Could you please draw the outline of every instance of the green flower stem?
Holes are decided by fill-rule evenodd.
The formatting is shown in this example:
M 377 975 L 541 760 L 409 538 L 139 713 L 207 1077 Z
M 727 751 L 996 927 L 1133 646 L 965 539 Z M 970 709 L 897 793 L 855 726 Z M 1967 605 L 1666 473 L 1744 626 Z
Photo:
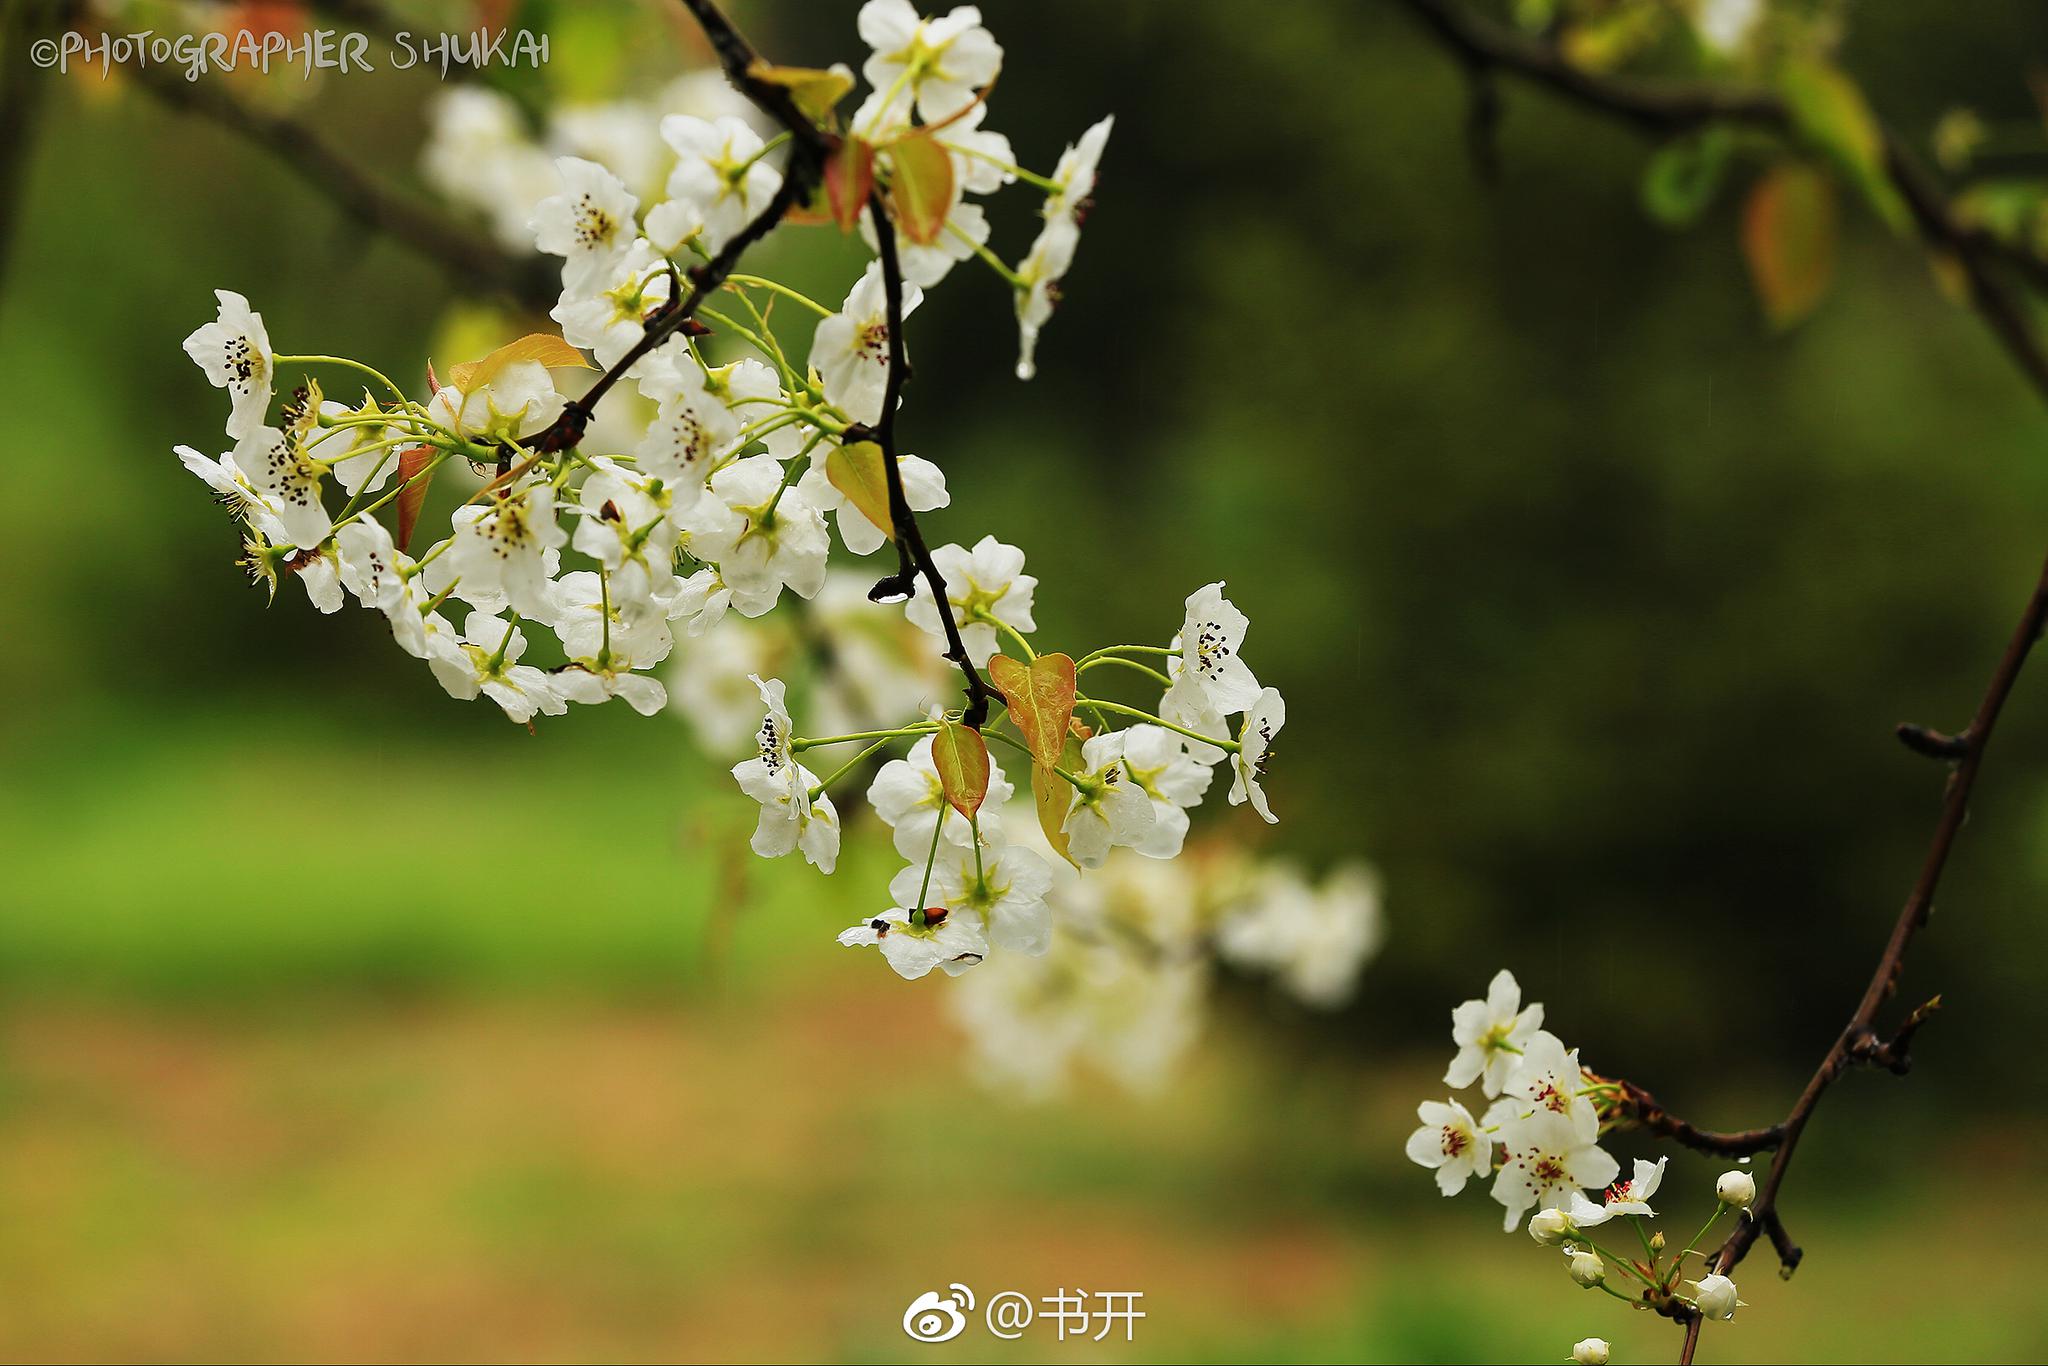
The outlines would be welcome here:
M 353 513 L 345 513 L 344 517 L 337 521 L 329 535 L 352 522 L 371 516 L 396 499 L 414 483 L 424 480 L 449 458 L 451 452 L 445 448 L 437 448 L 441 451 L 430 464 L 408 479 L 401 481 L 382 497 Z
M 979 621 L 989 623 L 1000 633 L 1016 644 L 1025 652 L 1027 660 L 1035 661 L 1038 655 L 1027 638 L 1014 627 L 984 610 L 970 614 L 970 621 Z
M 871 756 L 893 743 L 894 737 L 884 737 L 873 742 L 809 789 L 808 796 L 812 801 Z
M 1088 663 L 1097 659 L 1119 653 L 1131 653 L 1146 654 L 1167 657 L 1180 655 L 1180 651 L 1167 647 L 1133 644 L 1120 644 L 1101 647 L 1084 656 L 1080 664 L 1085 667 Z
M 1050 193 L 1063 192 L 1066 187 L 1053 178 L 1033 172 L 1020 166 L 1003 160 L 989 153 L 967 146 L 957 146 L 939 139 L 950 150 L 988 163 L 1009 174 Z
M 834 311 L 795 289 L 772 280 L 750 274 L 734 273 L 728 277 L 728 285 L 743 285 L 764 289 L 787 298 L 822 317 L 831 317 Z
M 1167 721 L 1159 717 L 1136 708 L 1117 703 L 1091 698 L 1077 698 L 1078 704 L 1134 718 L 1152 724 L 1158 725 L 1182 735 L 1233 753 L 1241 749 L 1239 742 L 1225 738 L 1211 737 Z
M 1119 665 L 1141 673 L 1165 686 L 1171 686 L 1171 680 L 1163 673 L 1137 661 L 1113 655 L 1093 657 L 1077 666 L 1077 674 L 1102 665 Z
M 942 802 L 938 810 L 933 836 L 921 882 L 916 906 L 907 909 L 920 914 L 925 907 L 932 874 L 936 859 L 936 853 L 946 817 L 951 811 L 950 805 Z
M 271 356 L 274 364 L 285 365 L 325 364 L 347 368 L 369 376 L 380 382 L 404 404 L 410 400 L 404 391 L 380 371 L 364 363 L 352 359 L 323 355 L 288 355 L 279 354 Z
M 977 241 L 948 219 L 946 226 L 949 231 L 961 240 L 967 243 L 979 259 L 1007 282 L 1013 290 L 1022 290 L 1030 288 L 1028 282 L 982 242 Z
M 938 729 L 937 723 L 924 722 L 903 728 L 850 733 L 833 736 L 809 738 L 794 738 L 791 742 L 792 752 L 800 753 L 810 749 L 829 745 L 859 741 L 913 737 L 931 733 Z

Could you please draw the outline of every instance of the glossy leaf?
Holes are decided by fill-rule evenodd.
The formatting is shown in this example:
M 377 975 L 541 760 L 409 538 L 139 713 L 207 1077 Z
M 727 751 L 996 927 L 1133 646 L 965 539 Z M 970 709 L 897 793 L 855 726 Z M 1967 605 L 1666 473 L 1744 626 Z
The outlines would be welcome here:
M 833 448 L 827 456 L 826 471 L 828 481 L 868 519 L 888 537 L 894 538 L 893 519 L 890 512 L 884 451 L 877 443 L 864 441 Z
M 1072 802 L 1073 788 L 1053 770 L 1035 764 L 1032 773 L 1032 788 L 1035 806 L 1042 832 L 1052 848 L 1063 858 L 1079 867 L 1069 852 L 1067 835 L 1064 826 Z
M 1009 656 L 997 654 L 989 660 L 989 679 L 1005 699 L 1011 719 L 1015 722 L 1037 764 L 1051 768 L 1059 763 L 1074 710 L 1077 681 L 1075 662 L 1065 654 L 1042 655 L 1028 665 Z
M 783 66 L 758 61 L 749 66 L 747 74 L 751 79 L 786 88 L 799 110 L 814 122 L 822 124 L 831 118 L 836 106 L 855 84 L 852 70 L 843 64 L 836 64 L 829 69 Z
M 951 154 L 925 131 L 920 129 L 895 140 L 889 147 L 893 170 L 890 192 L 896 220 L 906 236 L 919 245 L 930 245 L 938 239 L 954 200 L 954 169 Z
M 947 802 L 971 821 L 985 801 L 991 777 L 990 757 L 984 739 L 977 731 L 957 722 L 947 721 L 933 737 L 932 756 Z
M 1788 61 L 1779 75 L 1779 86 L 1795 124 L 1806 140 L 1829 156 L 1866 198 L 1881 218 L 1896 231 L 1903 231 L 1909 222 L 1906 208 L 1889 176 L 1884 133 L 1855 82 L 1835 66 L 1815 58 Z
M 465 395 L 487 384 L 507 366 L 524 361 L 536 361 L 549 368 L 593 368 L 583 354 L 557 334 L 533 333 L 498 348 L 480 361 L 459 364 L 450 368 L 447 382 Z
M 844 232 L 850 232 L 856 225 L 874 186 L 874 147 L 859 138 L 848 136 L 826 161 L 824 168 L 824 190 L 827 207 L 833 222 Z
M 1837 232 L 1835 196 L 1831 181 L 1818 169 L 1798 163 L 1783 163 L 1767 171 L 1752 188 L 1743 214 L 1742 245 L 1755 289 L 1769 321 L 1779 329 L 1791 326 L 1810 314 L 1824 295 L 1833 275 Z
M 435 449 L 427 445 L 402 449 L 397 460 L 397 477 L 402 487 L 396 501 L 398 530 L 396 545 L 401 552 L 407 549 L 432 478 L 429 470 Z

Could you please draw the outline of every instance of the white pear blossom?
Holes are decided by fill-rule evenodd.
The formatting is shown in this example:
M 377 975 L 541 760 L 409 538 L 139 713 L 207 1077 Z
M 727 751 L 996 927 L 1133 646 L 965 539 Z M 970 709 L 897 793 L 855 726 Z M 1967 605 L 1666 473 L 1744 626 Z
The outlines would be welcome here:
M 1038 579 L 1022 572 L 1025 560 L 1023 551 L 987 535 L 969 551 L 957 544 L 943 545 L 932 551 L 932 558 L 946 584 L 948 601 L 971 662 L 983 667 L 998 648 L 997 622 L 1025 634 L 1035 629 L 1033 598 Z M 931 635 L 943 638 L 945 633 L 937 609 L 928 594 L 920 591 L 904 605 L 909 620 Z
M 404 593 L 404 572 L 411 568 L 411 561 L 398 553 L 388 529 L 374 519 L 359 517 L 338 530 L 332 539 L 337 551 L 339 580 L 363 605 L 390 613 L 400 602 Z
M 607 572 L 607 591 L 628 608 L 652 609 L 659 601 L 664 611 L 678 589 L 672 566 L 680 532 L 669 516 L 668 486 L 645 479 L 608 458 L 596 457 L 578 493 L 579 518 L 572 542 L 574 549 L 598 561 Z
M 1606 1340 L 1596 1337 L 1588 1337 L 1575 1343 L 1572 1350 L 1572 1359 L 1576 1366 L 1608 1366 L 1610 1359 L 1610 1345 Z
M 701 221 L 701 245 L 706 252 L 716 253 L 753 218 L 762 213 L 781 185 L 782 173 L 765 159 L 763 138 L 742 119 L 725 115 L 711 122 L 689 115 L 669 115 L 660 122 L 661 135 L 678 156 L 666 186 L 668 200 L 648 213 L 648 236 L 661 243 L 677 239 L 687 221 Z
M 856 25 L 861 38 L 874 50 L 863 66 L 863 76 L 880 93 L 902 88 L 914 97 L 919 112 L 927 122 L 936 123 L 964 109 L 1000 72 L 1003 51 L 982 23 L 978 7 L 960 5 L 941 18 L 921 18 L 909 0 L 870 0 L 860 9 Z
M 451 696 L 465 700 L 484 694 L 499 704 L 510 720 L 526 723 L 536 714 L 559 715 L 566 711 L 566 704 L 544 671 L 518 663 L 527 643 L 523 632 L 497 616 L 474 611 L 466 618 L 460 639 L 436 633 L 429 636 L 427 660 L 436 677 Z
M 1418 1108 L 1419 1127 L 1408 1138 L 1405 1151 L 1410 1160 L 1426 1168 L 1435 1169 L 1437 1185 L 1446 1197 L 1460 1193 L 1469 1179 L 1486 1177 L 1492 1170 L 1493 1139 L 1478 1126 L 1467 1109 L 1453 1098 L 1444 1102 L 1424 1101 Z
M 769 454 L 741 458 L 715 473 L 710 480 L 711 499 L 700 499 L 686 523 L 689 553 L 717 563 L 722 580 L 735 594 L 734 602 L 745 615 L 759 615 L 749 607 L 761 601 L 760 612 L 771 606 L 784 585 L 805 600 L 815 596 L 824 582 L 831 540 L 821 513 L 796 486 L 785 486 L 785 468 Z
M 808 364 L 817 374 L 827 399 L 858 422 L 873 424 L 880 420 L 885 397 L 891 347 L 885 283 L 879 262 L 872 262 L 845 298 L 841 310 L 820 320 L 815 329 Z M 922 289 L 906 281 L 902 291 L 901 312 L 906 320 L 922 301 Z
M 509 96 L 472 84 L 452 84 L 428 104 L 429 133 L 422 150 L 422 171 L 426 182 L 445 195 L 488 216 L 495 238 L 509 250 L 527 251 L 533 248 L 532 212 L 543 199 L 560 188 L 561 180 L 550 155 L 527 137 L 523 116 Z
M 218 501 L 239 519 L 259 510 L 275 516 L 273 504 L 240 471 L 230 451 L 216 460 L 187 445 L 178 445 L 173 448 L 183 466 L 207 484 L 214 492 Z
M 564 257 L 563 280 L 567 295 L 580 298 L 601 289 L 635 242 L 638 199 L 606 166 L 578 157 L 560 157 L 555 162 L 562 190 L 539 202 L 531 219 L 537 247 L 543 252 Z
M 960 186 L 956 183 L 954 204 L 947 211 L 935 240 L 929 243 L 920 243 L 899 232 L 897 242 L 900 268 L 904 279 L 911 286 L 929 290 L 939 284 L 954 266 L 975 256 L 977 247 L 986 245 L 991 229 L 985 212 L 979 205 L 959 199 Z M 871 250 L 879 249 L 870 209 L 862 213 L 859 220 L 861 235 Z M 955 157 L 956 168 L 962 158 Z
M 647 314 L 668 302 L 675 284 L 667 264 L 643 238 L 615 257 L 586 293 L 567 292 L 549 315 L 560 324 L 565 341 L 592 351 L 601 366 L 615 367 L 644 336 Z
M 1589 1098 L 1581 1093 L 1586 1085 L 1577 1050 L 1567 1050 L 1561 1040 L 1551 1032 L 1539 1030 L 1525 1043 L 1508 1074 L 1502 1093 L 1526 1102 L 1532 1108 L 1547 1110 L 1570 1119 L 1583 1137 L 1590 1141 L 1598 1134 L 1598 1115 Z
M 1503 1125 L 1498 1136 L 1504 1161 L 1492 1188 L 1492 1197 L 1505 1207 L 1504 1229 L 1512 1231 L 1521 1223 L 1523 1213 L 1533 1207 L 1569 1207 L 1573 1196 L 1585 1188 L 1602 1188 L 1611 1183 L 1620 1170 L 1614 1158 L 1589 1140 L 1585 1140 L 1567 1117 L 1542 1109 Z
M 762 805 L 751 848 L 762 857 L 780 857 L 800 847 L 807 861 L 829 874 L 836 863 L 840 841 L 839 817 L 828 796 L 821 792 L 814 800 L 809 793 L 818 780 L 795 760 L 791 747 L 792 723 L 784 701 L 785 687 L 783 681 L 752 678 L 767 711 L 757 734 L 758 754 L 735 765 L 731 772 L 743 791 Z
M 949 808 L 932 755 L 933 739 L 927 735 L 918 739 L 905 756 L 881 766 L 870 786 L 866 798 L 878 817 L 893 828 L 894 845 L 900 855 L 921 865 L 932 845 L 935 827 Z M 1014 788 L 992 754 L 988 788 L 977 820 L 983 840 L 1001 841 L 1002 805 L 1012 797 Z M 942 836 L 965 848 L 971 843 L 973 826 L 956 815 L 945 820 Z
M 947 913 L 941 907 L 935 914 L 921 911 L 917 914 L 893 907 L 866 922 L 842 932 L 837 942 L 848 947 L 877 946 L 890 966 L 904 979 L 913 980 L 926 976 L 935 966 L 955 977 L 981 961 L 988 955 L 989 943 L 975 917 Z
M 1177 652 L 1167 658 L 1167 672 L 1173 680 L 1167 705 L 1180 714 L 1228 714 L 1245 712 L 1260 698 L 1261 686 L 1240 655 L 1249 624 L 1248 617 L 1223 595 L 1224 584 L 1219 581 L 1198 589 L 1185 600 L 1185 619 L 1170 648 Z
M 1124 766 L 1128 776 L 1152 804 L 1154 819 L 1150 833 L 1135 847 L 1138 853 L 1152 858 L 1169 859 L 1179 856 L 1190 824 L 1186 809 L 1200 804 L 1214 777 L 1211 769 L 1191 759 L 1182 737 L 1160 726 L 1141 723 L 1125 729 Z
M 1027 381 L 1035 377 L 1035 351 L 1044 325 L 1049 321 L 1060 296 L 1059 285 L 1072 266 L 1079 239 L 1079 228 L 1068 218 L 1048 220 L 1015 271 L 1014 306 L 1019 328 L 1019 352 L 1015 372 L 1018 379 Z
M 259 496 L 291 544 L 312 550 L 325 540 L 334 525 L 322 499 L 322 487 L 327 468 L 304 451 L 296 428 L 260 426 L 240 440 L 232 454 L 233 465 Z
M 990 194 L 1016 181 L 1015 167 L 1016 159 L 1007 135 L 981 127 L 987 115 L 987 103 L 976 103 L 934 130 L 932 137 L 952 153 L 956 183 L 964 193 Z
M 228 391 L 232 406 L 226 429 L 228 436 L 241 440 L 257 436 L 264 428 L 273 386 L 274 360 L 264 323 L 241 293 L 217 289 L 218 319 L 197 328 L 183 343 L 184 350 L 202 369 L 210 383 Z
M 1052 884 L 1052 873 L 1046 861 L 1031 850 L 1014 846 L 984 846 L 977 852 L 971 840 L 966 846 L 940 844 L 924 899 L 925 907 L 944 906 L 956 917 L 981 919 L 989 943 L 997 948 L 1032 955 L 1044 954 L 1050 943 L 1053 916 L 1044 899 Z M 902 868 L 890 884 L 890 895 L 900 904 L 913 905 L 926 876 L 922 853 L 918 861 Z M 969 825 L 956 811 L 947 818 L 948 824 Z
M 1153 803 L 1140 787 L 1130 779 L 1124 767 L 1126 732 L 1109 732 L 1092 737 L 1083 743 L 1081 785 L 1076 789 L 1063 826 L 1071 858 L 1083 868 L 1099 868 L 1113 846 L 1138 847 L 1148 838 L 1155 822 Z
M 679 513 L 691 510 L 704 488 L 716 461 L 733 448 L 741 425 L 730 408 L 708 392 L 703 371 L 682 347 L 663 346 L 646 364 L 651 373 L 657 362 L 666 362 L 666 368 L 641 380 L 642 391 L 661 405 L 634 453 L 638 468 L 675 486 L 675 507 Z
M 543 363 L 531 360 L 508 363 L 484 384 L 474 384 L 467 392 L 452 383 L 441 385 L 428 407 L 430 417 L 458 435 L 480 440 L 503 440 L 524 438 L 546 429 L 561 412 L 564 402 Z
M 1655 1211 L 1648 1202 L 1659 1186 L 1669 1157 L 1651 1163 L 1642 1159 L 1635 1159 L 1632 1177 L 1607 1188 L 1602 1203 L 1596 1204 L 1581 1194 L 1573 1195 L 1570 1215 L 1577 1226 L 1585 1228 L 1596 1227 L 1617 1217 L 1630 1216 L 1655 1217 Z
M 1350 864 L 1333 871 L 1318 889 L 1293 866 L 1277 861 L 1263 865 L 1239 895 L 1225 905 L 1215 929 L 1216 952 L 1227 962 L 1276 974 L 1282 985 L 1303 1004 L 1333 1009 L 1351 998 L 1364 963 L 1379 946 L 1382 934 L 1379 881 L 1364 864 Z
M 1276 822 L 1261 784 L 1271 742 L 1285 723 L 1285 702 L 1277 689 L 1268 686 L 1258 696 L 1244 717 L 1239 730 L 1239 749 L 1231 755 L 1234 778 L 1229 794 L 1230 805 L 1238 805 L 1248 800 L 1261 817 L 1269 823 Z
M 337 483 L 350 497 L 384 487 L 397 467 L 397 448 L 387 444 L 396 434 L 390 426 L 366 421 L 324 427 L 309 423 L 301 436 L 309 454 L 331 469 Z M 327 420 L 376 418 L 383 412 L 366 394 L 363 405 L 352 409 L 336 401 L 323 401 L 318 412 Z
M 1452 1012 L 1453 1038 L 1460 1050 L 1445 1073 L 1444 1083 L 1460 1089 L 1479 1081 L 1486 1096 L 1495 1097 L 1502 1092 L 1518 1060 L 1542 1026 L 1545 1009 L 1539 1001 L 1522 1010 L 1520 986 L 1510 971 L 1502 969 L 1492 978 L 1486 999 L 1467 1000 Z
M 547 613 L 549 568 L 544 554 L 563 545 L 569 538 L 557 521 L 554 488 L 541 480 L 505 487 L 482 503 L 470 503 L 456 510 L 454 540 L 445 557 L 465 599 L 480 606 L 477 595 L 500 594 L 519 614 L 540 619 Z

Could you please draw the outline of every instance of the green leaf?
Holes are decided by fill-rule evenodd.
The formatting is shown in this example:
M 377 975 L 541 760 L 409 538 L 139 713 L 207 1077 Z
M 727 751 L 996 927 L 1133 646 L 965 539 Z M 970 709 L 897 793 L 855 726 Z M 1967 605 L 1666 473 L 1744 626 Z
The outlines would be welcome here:
M 947 801 L 962 815 L 972 820 L 985 800 L 991 777 L 990 757 L 984 739 L 977 731 L 957 722 L 947 721 L 933 737 L 932 757 Z
M 876 442 L 863 441 L 833 448 L 826 457 L 827 480 L 842 494 L 872 523 L 892 540 L 894 536 L 893 519 L 890 512 L 884 451 Z
M 1032 773 L 1032 787 L 1035 806 L 1042 832 L 1055 852 L 1078 868 L 1069 851 L 1067 835 L 1063 827 L 1072 803 L 1073 788 L 1064 779 L 1046 767 L 1034 765 Z
M 431 472 L 419 477 L 430 468 L 435 449 L 429 446 L 415 446 L 401 451 L 397 460 L 397 475 L 401 488 L 396 504 L 398 531 L 396 546 L 401 552 L 407 549 L 432 478 Z
M 1861 192 L 1881 219 L 1896 232 L 1908 227 L 1907 208 L 1889 177 L 1884 133 L 1857 85 L 1837 67 L 1814 57 L 1789 60 L 1779 72 L 1779 87 L 1796 127 L 1804 139 L 1831 158 Z
M 1059 763 L 1075 704 L 1077 677 L 1074 661 L 1065 654 L 1045 654 L 1028 664 L 998 653 L 989 659 L 989 680 L 1004 696 L 1008 709 L 1037 765 L 1051 768 Z
M 817 123 L 823 124 L 832 118 L 835 107 L 854 86 L 853 72 L 842 63 L 826 69 L 783 66 L 757 61 L 748 68 L 747 74 L 751 79 L 787 89 L 798 110 Z
M 1712 126 L 1698 133 L 1673 140 L 1656 151 L 1646 166 L 1641 189 L 1644 208 L 1655 220 L 1669 227 L 1685 227 L 1695 222 L 1712 201 L 1724 178 L 1734 137 L 1726 127 Z
M 951 154 L 923 129 L 918 129 L 889 144 L 893 172 L 890 189 L 896 220 L 913 243 L 928 246 L 938 239 L 954 200 L 954 170 Z
M 1814 166 L 1788 161 L 1771 168 L 1753 185 L 1744 210 L 1741 241 L 1755 289 L 1771 323 L 1782 330 L 1809 315 L 1824 295 L 1832 276 L 1837 235 L 1837 218 L 1833 183 Z
M 874 147 L 859 138 L 848 136 L 824 163 L 824 189 L 828 212 L 842 232 L 849 232 L 855 227 L 874 186 Z

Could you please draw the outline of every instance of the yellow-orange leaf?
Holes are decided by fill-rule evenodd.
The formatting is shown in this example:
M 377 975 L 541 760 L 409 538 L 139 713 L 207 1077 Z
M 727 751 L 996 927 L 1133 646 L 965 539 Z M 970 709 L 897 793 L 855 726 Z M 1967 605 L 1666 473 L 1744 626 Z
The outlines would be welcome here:
M 989 679 L 1003 697 L 1037 765 L 1050 768 L 1059 764 L 1074 709 L 1077 681 L 1075 662 L 1066 654 L 1047 654 L 1027 664 L 1006 655 L 993 655 L 989 662 Z
M 884 451 L 877 443 L 864 441 L 833 448 L 826 458 L 827 480 L 858 509 L 860 513 L 893 540 L 893 519 L 890 512 Z
M 991 778 L 991 765 L 985 741 L 977 731 L 957 722 L 946 721 L 933 738 L 932 757 L 947 801 L 964 816 L 972 820 L 985 800 Z
M 934 243 L 942 231 L 954 198 L 954 171 L 951 154 L 924 130 L 918 129 L 898 139 L 889 146 L 893 172 L 890 189 L 895 218 L 907 237 L 921 246 Z
M 1794 161 L 1772 167 L 1752 187 L 1742 217 L 1742 246 L 1757 295 L 1772 325 L 1787 328 L 1811 313 L 1824 295 L 1832 277 L 1837 233 L 1835 193 L 1829 178 L 1815 168 Z
M 547 333 L 533 333 L 500 347 L 479 361 L 455 365 L 449 371 L 448 383 L 465 394 L 486 385 L 508 365 L 525 361 L 536 361 L 549 368 L 593 368 L 583 354 L 558 335 Z
M 852 70 L 841 63 L 827 69 L 780 66 L 757 60 L 748 69 L 747 75 L 754 80 L 778 86 L 788 90 L 798 109 L 815 122 L 824 123 L 831 115 L 836 105 L 854 86 Z
M 1075 863 L 1068 849 L 1068 837 L 1064 829 L 1066 817 L 1071 805 L 1073 789 L 1065 780 L 1048 768 L 1034 764 L 1032 775 L 1034 803 L 1042 831 L 1053 849 L 1070 863 Z

